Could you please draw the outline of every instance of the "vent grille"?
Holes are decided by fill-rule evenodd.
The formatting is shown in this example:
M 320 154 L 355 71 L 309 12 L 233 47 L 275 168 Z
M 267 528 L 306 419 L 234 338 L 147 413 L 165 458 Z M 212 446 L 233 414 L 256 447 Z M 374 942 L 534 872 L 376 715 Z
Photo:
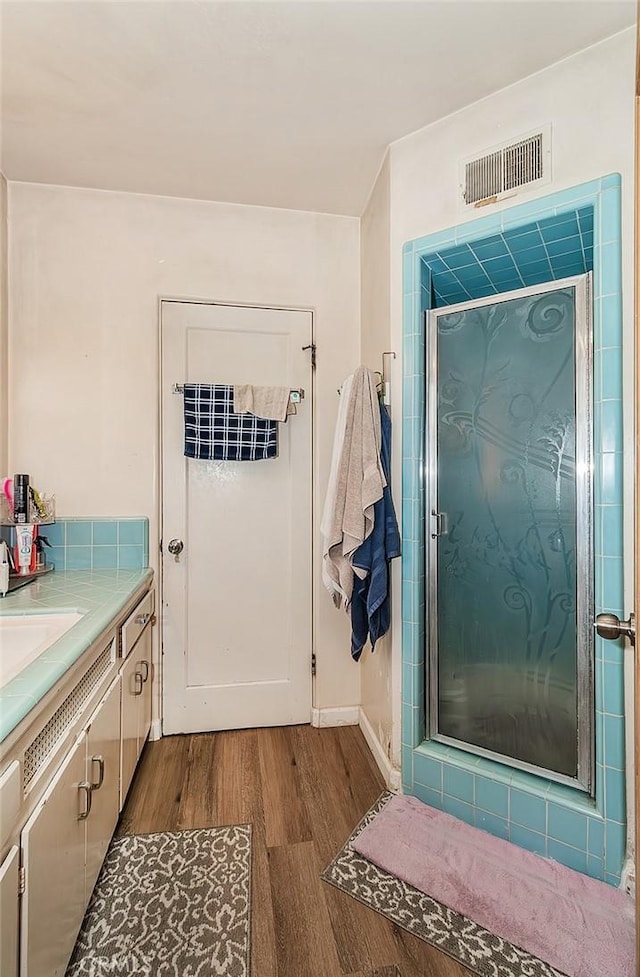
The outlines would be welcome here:
M 111 644 L 96 660 L 25 751 L 23 770 L 23 790 L 25 791 L 43 766 L 61 743 L 70 727 L 74 724 L 89 699 L 110 667 L 112 661 Z
M 539 132 L 479 157 L 464 164 L 464 179 L 463 194 L 466 205 L 470 205 L 531 183 L 542 180 L 545 176 L 545 157 L 544 132 Z

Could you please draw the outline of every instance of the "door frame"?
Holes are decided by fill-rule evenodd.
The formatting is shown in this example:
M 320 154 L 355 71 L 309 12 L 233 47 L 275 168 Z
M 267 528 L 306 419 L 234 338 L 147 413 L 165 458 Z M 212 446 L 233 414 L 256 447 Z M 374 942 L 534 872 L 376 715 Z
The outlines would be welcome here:
M 164 737 L 164 624 L 163 619 L 164 597 L 164 496 L 163 445 L 164 441 L 163 420 L 163 389 L 162 364 L 163 350 L 162 315 L 164 303 L 175 303 L 286 312 L 304 312 L 311 316 L 311 346 L 310 355 L 315 353 L 316 343 L 316 311 L 308 306 L 244 302 L 198 297 L 163 294 L 158 296 L 157 308 L 158 324 L 157 371 L 158 393 L 157 401 L 158 451 L 157 477 L 158 481 L 158 506 L 157 513 L 158 535 L 158 597 L 156 614 L 160 625 L 157 630 L 157 700 L 159 735 Z M 311 651 L 312 661 L 316 662 L 316 643 L 317 639 L 315 586 L 317 549 L 314 530 L 318 504 L 316 488 L 316 439 L 317 435 L 316 414 L 316 380 L 315 355 L 311 359 L 311 375 L 310 390 L 305 392 L 305 400 L 310 401 L 311 421 L 311 502 L 310 525 L 311 578 L 310 611 Z M 310 711 L 316 707 L 316 677 L 314 668 L 311 678 L 311 696 Z

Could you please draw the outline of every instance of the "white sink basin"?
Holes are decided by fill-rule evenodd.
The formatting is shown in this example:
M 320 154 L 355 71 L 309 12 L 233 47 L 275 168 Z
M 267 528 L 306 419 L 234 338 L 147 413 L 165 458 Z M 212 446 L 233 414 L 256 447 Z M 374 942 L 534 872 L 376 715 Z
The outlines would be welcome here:
M 76 623 L 80 620 L 83 615 L 75 612 L 31 615 L 0 615 L 0 688 L 2 688 L 48 648 Z

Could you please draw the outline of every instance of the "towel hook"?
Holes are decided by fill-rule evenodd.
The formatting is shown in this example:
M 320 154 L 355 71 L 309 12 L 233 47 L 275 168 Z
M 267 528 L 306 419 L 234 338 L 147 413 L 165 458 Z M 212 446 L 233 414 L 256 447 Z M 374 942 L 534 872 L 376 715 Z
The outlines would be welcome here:
M 387 374 L 387 362 L 385 357 L 391 357 L 396 360 L 396 351 L 386 351 L 382 353 L 382 361 L 383 365 L 382 372 L 382 396 L 383 402 L 386 406 L 390 406 L 390 380 Z
M 311 364 L 312 370 L 316 370 L 317 360 L 317 347 L 315 343 L 311 343 L 301 347 L 301 351 L 311 350 Z
M 390 356 L 394 359 L 396 359 L 396 351 L 386 351 L 382 353 L 383 367 L 382 374 L 384 382 L 388 379 L 386 375 L 386 364 L 385 357 Z

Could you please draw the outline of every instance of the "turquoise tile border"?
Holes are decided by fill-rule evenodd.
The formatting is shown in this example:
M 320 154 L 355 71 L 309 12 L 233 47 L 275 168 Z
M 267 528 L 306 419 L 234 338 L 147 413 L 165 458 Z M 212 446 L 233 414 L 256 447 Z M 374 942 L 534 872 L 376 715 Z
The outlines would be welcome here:
M 147 518 L 114 519 L 110 518 L 90 519 L 58 519 L 54 525 L 43 527 L 42 535 L 46 536 L 52 546 L 47 549 L 47 560 L 58 569 L 139 569 L 149 565 L 149 522 Z
M 594 448 L 594 541 L 596 610 L 623 610 L 622 517 L 622 301 L 620 225 L 621 177 L 614 174 L 408 242 L 403 249 L 403 491 L 402 642 L 403 664 L 402 713 L 402 777 L 404 791 L 516 844 L 615 885 L 619 884 L 626 843 L 623 666 L 622 646 L 597 639 L 595 651 L 596 739 L 595 797 L 589 798 L 581 792 L 426 739 L 426 665 L 424 429 L 425 421 L 425 343 L 424 312 L 429 308 L 430 274 L 423 259 L 440 251 L 527 227 L 535 222 L 590 206 L 593 210 Z

